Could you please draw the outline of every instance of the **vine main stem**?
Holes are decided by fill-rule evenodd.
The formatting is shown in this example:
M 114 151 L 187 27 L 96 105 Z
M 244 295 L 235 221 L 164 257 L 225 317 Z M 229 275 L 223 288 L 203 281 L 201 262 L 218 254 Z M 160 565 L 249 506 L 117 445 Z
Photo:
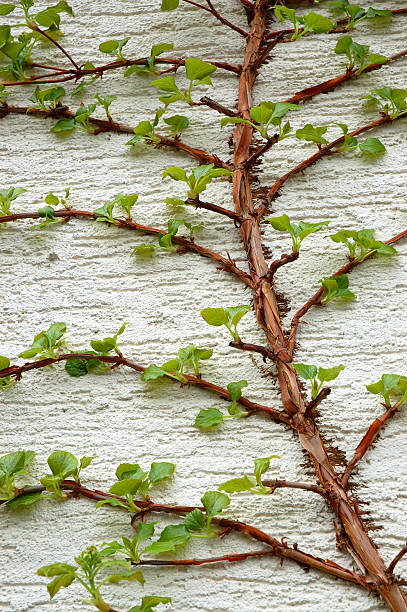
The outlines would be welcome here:
M 367 582 L 378 592 L 392 611 L 407 612 L 407 599 L 394 577 L 387 569 L 375 545 L 368 535 L 357 508 L 348 497 L 346 490 L 332 465 L 317 426 L 307 410 L 295 370 L 290 365 L 291 357 L 288 341 L 281 327 L 278 304 L 269 275 L 269 269 L 263 253 L 261 232 L 254 208 L 250 179 L 249 160 L 253 134 L 251 126 L 239 123 L 234 130 L 234 165 L 233 194 L 235 209 L 243 220 L 240 230 L 255 289 L 254 300 L 258 322 L 265 332 L 273 352 L 280 357 L 275 359 L 284 410 L 291 415 L 302 446 L 307 452 L 314 466 L 318 480 L 327 493 L 328 503 L 340 521 L 347 549 L 363 573 Z M 238 110 L 243 118 L 250 120 L 251 94 L 257 75 L 257 68 L 266 39 L 268 2 L 264 0 L 257 0 L 253 5 L 249 35 L 246 41 L 245 56 L 239 83 Z

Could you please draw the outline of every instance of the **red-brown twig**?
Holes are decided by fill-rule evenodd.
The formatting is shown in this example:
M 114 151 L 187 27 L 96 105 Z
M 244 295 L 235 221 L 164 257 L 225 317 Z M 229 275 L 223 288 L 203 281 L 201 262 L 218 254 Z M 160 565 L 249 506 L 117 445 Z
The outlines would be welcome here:
M 73 359 L 95 360 L 115 366 L 124 366 L 141 373 L 145 371 L 146 367 L 139 365 L 128 359 L 121 356 L 105 356 L 97 355 L 83 351 L 58 355 L 54 358 L 47 358 L 32 362 L 28 362 L 20 366 L 13 365 L 0 371 L 0 378 L 12 376 L 19 380 L 24 372 L 39 369 L 61 362 Z M 283 412 L 251 401 L 246 398 L 242 397 L 237 402 L 246 408 L 251 412 L 260 412 L 266 414 L 277 422 L 283 422 L 287 424 L 292 424 L 289 416 Z M 227 400 L 231 400 L 230 393 L 224 388 L 214 384 L 201 378 L 184 374 L 184 380 L 181 384 L 186 384 L 208 390 Z M 168 379 L 173 381 L 176 379 L 170 378 Z
M 231 29 L 235 31 L 245 38 L 247 39 L 248 33 L 244 31 L 240 28 L 223 17 L 214 7 L 211 0 L 206 0 L 208 7 L 197 3 L 192 0 L 182 0 L 187 3 L 195 6 L 210 13 L 219 21 Z
M 241 222 L 241 217 L 233 211 L 224 208 L 214 204 L 207 202 L 203 202 L 198 198 L 196 199 L 188 198 L 185 202 L 186 205 L 191 205 L 198 209 L 205 209 L 211 211 L 227 217 L 233 220 L 237 223 Z
M 76 63 L 70 55 L 58 42 L 58 41 L 53 38 L 46 32 L 42 30 L 36 25 L 30 25 L 31 29 L 37 32 L 46 38 L 63 53 L 74 67 L 78 70 L 79 68 L 78 64 Z
M 267 348 L 259 345 L 253 344 L 248 343 L 240 341 L 233 341 L 229 343 L 231 347 L 250 352 L 254 352 L 262 355 L 264 360 L 267 358 L 274 360 L 279 360 L 287 364 L 291 361 L 291 357 L 288 353 L 285 347 L 280 345 L 275 344 L 273 347 Z
M 369 449 L 373 441 L 379 432 L 384 426 L 388 420 L 390 420 L 398 410 L 398 405 L 389 407 L 383 415 L 374 420 L 363 437 L 361 441 L 355 450 L 355 452 L 352 458 L 347 465 L 342 477 L 343 485 L 346 487 L 353 470 Z
M 389 573 L 393 573 L 396 565 L 402 558 L 407 552 L 407 545 L 405 545 L 394 558 L 389 565 L 388 568 Z
M 299 251 L 292 251 L 291 253 L 287 254 L 282 254 L 280 258 L 279 259 L 272 262 L 269 267 L 269 274 L 271 278 L 272 278 L 275 272 L 281 267 L 296 260 L 299 256 Z
M 219 557 L 215 557 L 203 559 L 195 559 L 167 560 L 147 559 L 143 559 L 137 564 L 133 562 L 134 565 L 149 566 L 197 566 L 206 564 L 210 564 L 222 562 L 237 562 L 244 561 L 250 558 L 274 554 L 274 551 L 270 549 L 265 550 L 242 553 L 224 555 Z
M 98 75 L 102 76 L 105 72 L 128 67 L 135 65 L 145 66 L 148 58 L 144 57 L 133 60 L 119 60 L 106 64 L 92 68 L 63 69 L 58 67 L 48 66 L 40 64 L 32 63 L 31 66 L 36 67 L 41 67 L 55 72 L 33 76 L 26 80 L 6 82 L 0 83 L 6 87 L 10 87 L 20 85 L 32 85 L 48 83 L 68 82 L 72 80 L 76 81 L 83 77 L 87 76 Z M 177 72 L 178 68 L 186 63 L 184 58 L 155 58 L 155 64 L 159 64 L 170 65 L 170 68 L 164 72 Z M 219 62 L 215 60 L 207 60 L 218 68 L 240 75 L 240 67 L 226 62 Z M 55 75 L 60 78 L 51 79 L 50 77 Z
M 296 335 L 299 323 L 303 316 L 314 306 L 320 303 L 320 300 L 324 292 L 324 288 L 322 286 L 295 314 L 291 322 L 291 325 L 289 339 L 289 351 L 292 356 L 295 347 Z M 343 266 L 331 276 L 337 276 L 350 273 L 355 267 L 363 262 L 356 259 L 353 259 Z M 407 236 L 407 230 L 404 230 L 386 241 L 384 243 L 390 245 L 395 243 L 401 239 Z M 373 251 L 363 259 L 364 261 L 372 257 L 376 253 Z
M 267 194 L 269 201 L 273 200 L 279 190 L 289 178 L 301 172 L 315 163 L 330 152 L 344 141 L 346 135 L 343 135 L 338 138 L 324 146 L 323 146 L 315 153 L 286 173 L 276 181 Z M 352 137 L 382 125 L 407 117 L 407 110 L 396 117 L 395 118 L 385 115 L 378 119 L 348 133 L 348 135 Z M 260 213 L 264 209 L 263 205 L 258 212 Z
M 200 98 L 200 103 L 211 108 L 221 114 L 231 117 L 237 117 L 238 113 L 228 108 L 206 96 Z
M 302 102 L 322 93 L 327 93 L 337 88 L 337 87 L 350 80 L 358 77 L 365 73 L 380 69 L 383 66 L 390 64 L 390 63 L 407 55 L 407 49 L 390 56 L 384 64 L 371 64 L 365 68 L 361 74 L 355 69 L 348 70 L 343 74 L 313 86 L 304 89 L 298 92 L 293 96 L 283 101 L 285 102 L 296 103 Z
M 172 241 L 186 250 L 214 260 L 219 264 L 221 269 L 224 269 L 230 272 L 252 288 L 252 282 L 250 276 L 235 265 L 232 260 L 228 259 L 213 251 L 184 238 L 177 236 L 173 236 Z M 119 218 L 114 218 L 117 227 L 143 232 L 145 234 L 151 235 L 159 237 L 166 232 L 157 228 L 143 225 L 127 219 Z M 59 210 L 54 212 L 55 217 L 68 219 L 73 218 L 84 218 L 90 220 L 98 218 L 93 212 L 80 210 L 69 209 Z M 0 224 L 25 219 L 39 219 L 38 213 L 16 213 L 6 216 L 0 217 Z

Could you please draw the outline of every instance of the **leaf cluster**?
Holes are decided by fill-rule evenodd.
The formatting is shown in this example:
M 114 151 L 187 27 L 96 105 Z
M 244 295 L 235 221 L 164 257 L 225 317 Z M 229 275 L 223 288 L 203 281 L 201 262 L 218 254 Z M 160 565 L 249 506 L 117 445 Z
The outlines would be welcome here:
M 320 391 L 324 382 L 329 382 L 337 378 L 341 371 L 345 369 L 346 366 L 340 365 L 329 368 L 318 367 L 314 365 L 308 365 L 301 363 L 292 363 L 293 366 L 299 376 L 304 379 L 312 381 L 311 397 L 315 399 Z

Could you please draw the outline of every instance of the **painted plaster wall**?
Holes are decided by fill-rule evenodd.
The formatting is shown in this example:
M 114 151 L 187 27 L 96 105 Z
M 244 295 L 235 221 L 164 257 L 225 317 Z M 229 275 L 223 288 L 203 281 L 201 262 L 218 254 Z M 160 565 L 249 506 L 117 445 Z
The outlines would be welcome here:
M 29 230 L 30 222 L 10 223 L 1 233 L 1 353 L 14 358 L 30 344 L 35 333 L 59 320 L 67 323 L 72 350 L 89 347 L 88 340 L 115 332 L 124 320 L 130 323 L 120 342 L 124 353 L 142 364 L 164 361 L 189 342 L 214 346 L 214 358 L 204 366 L 204 377 L 223 385 L 247 377 L 247 397 L 278 407 L 280 402 L 271 377 L 263 378 L 246 354 L 229 349 L 226 332 L 204 325 L 198 313 L 202 307 L 235 305 L 249 301 L 249 292 L 210 261 L 196 256 L 159 254 L 149 263 L 129 258 L 129 252 L 145 237 L 104 225 L 74 220 L 66 225 L 39 232 Z M 269 476 L 298 480 L 311 479 L 298 444 L 290 432 L 258 415 L 246 421 L 233 420 L 214 432 L 202 433 L 192 426 L 198 409 L 225 404 L 197 389 L 181 389 L 169 383 L 145 384 L 133 373 L 119 369 L 104 377 L 68 378 L 62 367 L 26 374 L 19 384 L 2 397 L 2 453 L 22 448 L 36 450 L 35 476 L 45 473 L 47 456 L 57 448 L 98 457 L 83 475 L 86 485 L 106 490 L 113 483 L 116 466 L 122 461 L 138 461 L 146 467 L 153 460 L 168 460 L 177 463 L 176 479 L 159 489 L 154 499 L 196 504 L 204 491 L 227 479 L 251 470 L 253 458 L 278 453 Z M 406 333 L 407 246 L 402 243 L 397 257 L 370 260 L 352 273 L 350 283 L 358 298 L 354 303 L 313 310 L 300 328 L 298 362 L 347 365 L 322 408 L 321 427 L 349 457 L 371 421 L 383 410 L 363 386 L 378 379 L 383 371 L 406 373 Z M 50 134 L 51 121 L 10 116 L 0 122 L 1 185 L 23 186 L 30 191 L 18 200 L 17 210 L 37 210 L 45 194 L 70 186 L 73 206 L 92 210 L 120 192 L 141 194 L 134 212 L 137 220 L 164 227 L 164 220 L 175 215 L 162 203 L 167 195 L 182 196 L 182 185 L 161 182 L 161 172 L 171 165 L 194 166 L 188 157 L 168 149 L 157 151 L 144 145 L 133 150 L 125 146 L 127 135 L 103 134 L 94 137 L 79 131 L 66 138 Z M 259 610 L 363 612 L 383 610 L 381 603 L 360 590 L 288 563 L 281 568 L 278 559 L 267 558 L 217 567 L 147 569 L 144 593 L 173 596 L 173 611 L 252 612 Z M 373 227 L 383 240 L 407 227 L 405 121 L 375 131 L 387 147 L 386 155 L 374 162 L 354 153 L 328 157 L 287 184 L 273 207 L 277 214 L 287 213 L 295 220 L 332 219 L 331 229 Z M 0 558 L 0 609 L 9 611 L 74 612 L 84 609 L 79 588 L 64 590 L 50 603 L 43 579 L 35 574 L 39 566 L 56 561 L 70 561 L 82 548 L 131 533 L 126 515 L 106 509 L 95 510 L 92 502 L 82 500 L 65 503 L 48 502 L 18 514 L 2 511 L 2 554 Z M 64 19 L 65 43 L 79 62 L 104 60 L 97 47 L 104 39 L 130 37 L 129 56 L 144 56 L 154 42 L 175 42 L 175 54 L 238 62 L 244 54 L 240 37 L 190 5 L 173 13 L 161 14 L 158 2 L 110 2 L 73 0 L 76 20 Z M 406 415 L 398 414 L 358 470 L 362 498 L 369 501 L 371 516 L 382 529 L 373 535 L 388 562 L 406 541 Z M 309 552 L 349 566 L 349 558 L 336 550 L 332 516 L 319 498 L 306 493 L 283 490 L 268 498 L 235 495 L 227 515 L 251 522 Z M 258 78 L 254 101 L 284 99 L 296 91 L 343 72 L 344 60 L 334 54 L 335 36 L 317 36 L 278 47 Z M 372 88 L 387 85 L 404 87 L 405 59 L 309 102 L 292 119 L 293 127 L 341 121 L 354 128 L 370 120 L 358 99 Z M 316 290 L 318 279 L 335 271 L 344 261 L 344 251 L 327 239 L 328 231 L 307 240 L 299 260 L 277 275 L 277 289 L 290 299 L 293 312 Z M 148 78 L 124 78 L 113 72 L 94 85 L 85 102 L 95 93 L 119 96 L 111 108 L 115 119 L 132 125 L 151 116 L 158 103 Z M 228 158 L 228 128 L 220 132 L 218 115 L 209 109 L 186 109 L 181 105 L 176 109 L 192 119 L 184 140 Z M 244 263 L 239 235 L 231 223 L 208 212 L 187 210 L 184 217 L 206 223 L 198 242 L 231 255 L 243 267 Z M 288 139 L 267 153 L 260 182 L 265 186 L 310 154 L 314 146 Z M 361 25 L 353 38 L 389 55 L 405 47 L 405 17 L 383 26 Z M 185 558 L 257 549 L 256 544 L 232 535 L 222 542 L 187 545 L 182 554 Z M 137 604 L 143 591 L 132 584 L 112 589 L 106 599 L 122 610 Z M 231 107 L 236 97 L 236 77 L 215 73 L 213 97 Z M 228 182 L 220 182 L 207 190 L 207 199 L 232 208 Z M 237 1 L 217 2 L 233 22 L 245 27 L 245 16 Z M 265 241 L 276 255 L 289 249 L 287 237 L 265 230 Z M 251 314 L 241 323 L 242 337 L 261 343 L 263 339 Z M 30 91 L 13 89 L 11 100 L 25 104 Z M 376 3 L 379 8 L 400 6 L 396 0 Z M 56 57 L 52 49 L 45 49 L 44 60 Z

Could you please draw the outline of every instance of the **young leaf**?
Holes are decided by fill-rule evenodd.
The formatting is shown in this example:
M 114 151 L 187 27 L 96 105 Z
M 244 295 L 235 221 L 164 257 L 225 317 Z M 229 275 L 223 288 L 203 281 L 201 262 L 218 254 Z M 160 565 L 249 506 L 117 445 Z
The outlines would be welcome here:
M 315 378 L 317 374 L 317 367 L 314 365 L 308 365 L 301 363 L 293 363 L 292 365 L 300 377 L 307 380 L 311 380 Z
M 386 152 L 386 148 L 379 139 L 373 137 L 369 137 L 359 144 L 359 147 L 362 152 L 371 155 L 380 155 Z
M 72 475 L 74 471 L 78 468 L 78 461 L 76 457 L 72 454 L 68 452 L 64 451 L 54 451 L 48 458 L 47 462 L 54 476 L 61 477 L 61 480 L 65 479 L 67 476 Z
M 248 384 L 247 380 L 241 380 L 237 382 L 232 382 L 227 385 L 227 389 L 230 393 L 232 402 L 235 403 L 240 399 L 242 389 L 248 386 Z
M 196 508 L 190 512 L 185 516 L 184 523 L 187 530 L 191 532 L 200 531 L 205 527 L 205 518 L 201 510 Z
M 321 304 L 326 304 L 332 300 L 336 298 L 340 298 L 346 300 L 352 300 L 356 297 L 348 288 L 349 282 L 348 277 L 344 274 L 334 277 L 326 277 L 319 281 L 322 285 L 326 291 L 325 295 L 321 300 Z
M 14 511 L 20 508 L 25 508 L 34 504 L 40 500 L 43 494 L 39 493 L 33 493 L 26 495 L 22 495 L 11 500 L 6 503 L 6 507 L 10 510 Z
M 175 464 L 167 462 L 160 462 L 158 463 L 152 462 L 149 474 L 150 483 L 155 484 L 163 480 L 172 476 L 174 472 L 175 468 Z
M 205 430 L 215 427 L 223 423 L 224 416 L 221 411 L 215 408 L 211 408 L 209 409 L 202 409 L 196 417 L 194 425 L 200 429 Z
M 70 359 L 65 362 L 65 369 L 70 376 L 75 377 L 80 377 L 86 375 L 88 372 L 88 365 L 89 361 L 86 359 Z
M 186 77 L 191 81 L 199 81 L 203 79 L 211 74 L 216 70 L 216 66 L 200 59 L 194 58 L 187 58 L 185 61 Z
M 331 381 L 335 379 L 339 376 L 340 372 L 345 369 L 345 366 L 341 365 L 330 368 L 324 368 L 320 367 L 318 370 L 318 379 L 322 382 L 327 382 Z
M 208 517 L 213 517 L 221 513 L 224 509 L 230 505 L 230 498 L 225 494 L 218 491 L 207 491 L 201 499 L 201 501 L 205 509 L 205 511 Z
M 136 606 L 131 608 L 128 612 L 155 612 L 155 608 L 160 604 L 172 603 L 172 599 L 169 597 L 147 596 L 142 598 L 141 606 Z M 163 4 L 176 3 L 174 7 L 178 6 L 179 0 L 163 0 Z M 164 10 L 173 10 L 171 9 L 161 9 Z
M 201 315 L 204 320 L 210 325 L 215 326 L 220 326 L 225 325 L 228 321 L 228 317 L 226 311 L 222 308 L 206 308 L 201 311 Z
M 295 135 L 297 139 L 305 140 L 311 142 L 313 142 L 317 144 L 326 145 L 328 141 L 322 136 L 327 130 L 327 126 L 319 127 L 315 127 L 311 124 L 306 124 L 303 128 L 297 129 Z
M 256 481 L 248 476 L 245 476 L 241 478 L 234 478 L 224 482 L 217 488 L 221 491 L 224 491 L 231 494 L 237 492 L 249 491 L 253 489 L 256 485 Z

